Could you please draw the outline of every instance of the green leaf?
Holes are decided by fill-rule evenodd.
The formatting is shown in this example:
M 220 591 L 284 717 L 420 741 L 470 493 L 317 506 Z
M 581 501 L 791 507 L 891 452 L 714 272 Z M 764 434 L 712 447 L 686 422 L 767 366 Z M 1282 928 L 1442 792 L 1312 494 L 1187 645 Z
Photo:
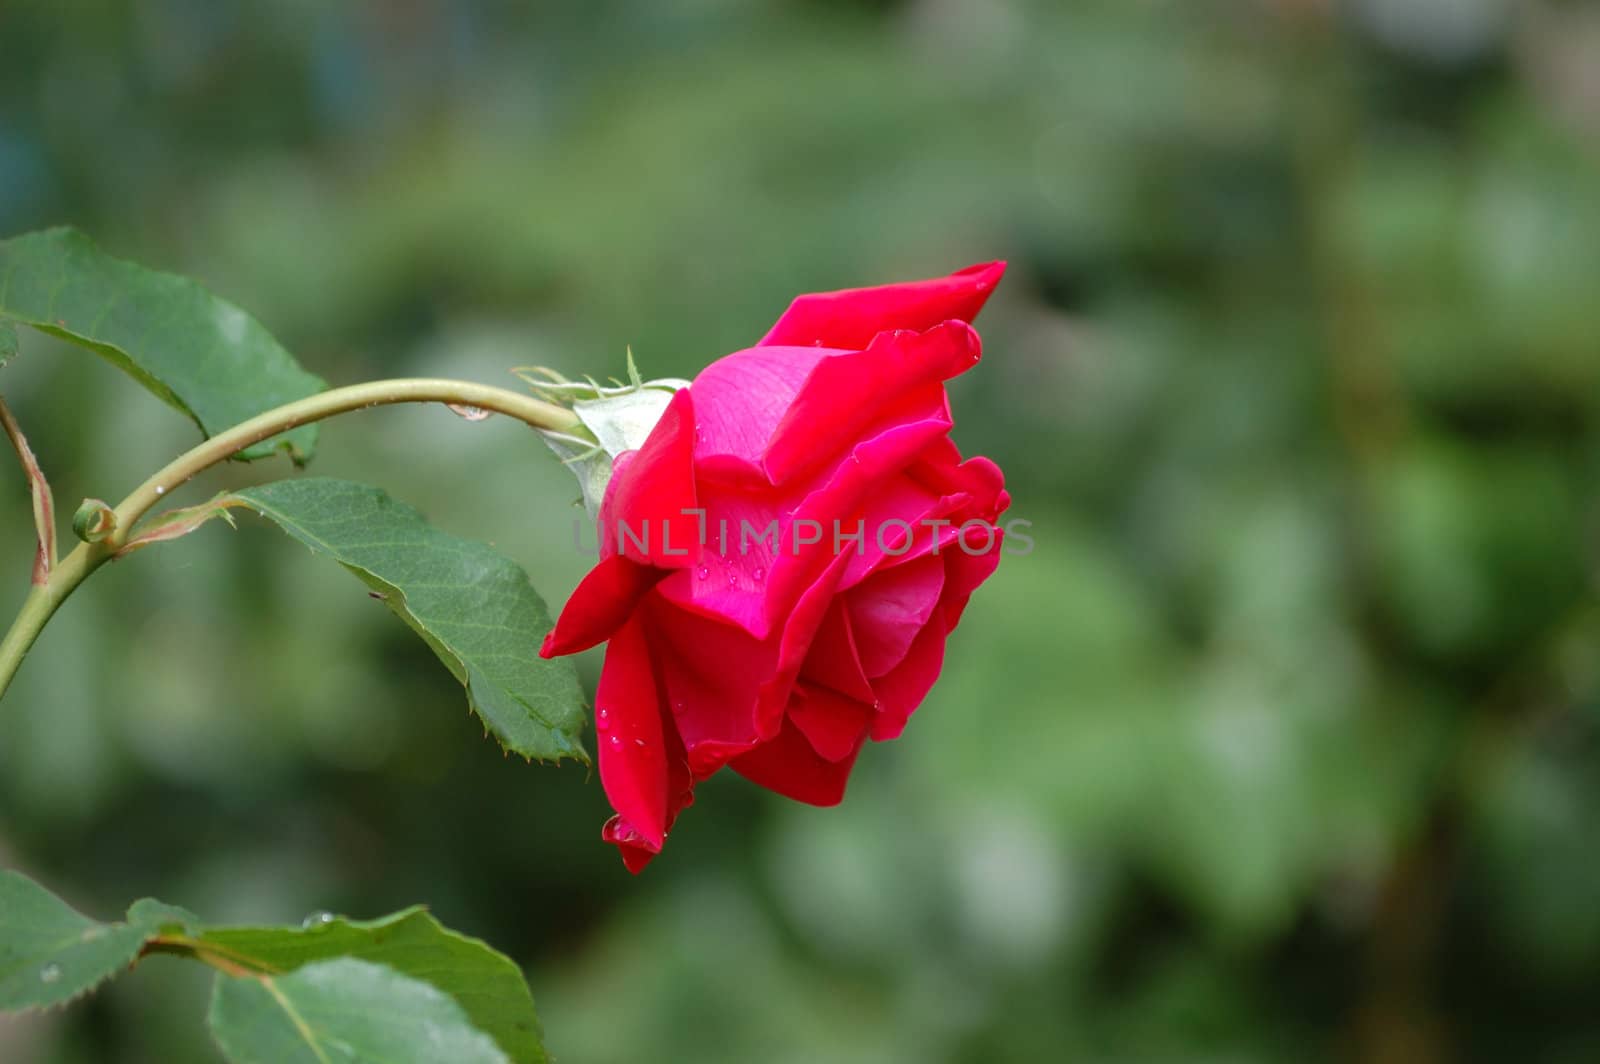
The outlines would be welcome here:
M 547 1060 L 532 996 L 518 966 L 480 941 L 445 928 L 425 910 L 418 906 L 374 921 L 352 921 L 340 918 L 310 919 L 304 928 L 216 928 L 197 933 L 201 945 L 216 948 L 224 955 L 266 970 L 291 971 L 312 962 L 343 956 L 381 963 L 403 974 L 432 985 L 459 1004 L 475 1028 L 488 1034 L 517 1064 L 542 1064 Z
M 354 573 L 427 642 L 467 690 L 469 702 L 505 748 L 529 758 L 590 760 L 580 738 L 587 716 L 576 671 L 569 659 L 540 659 L 538 649 L 551 624 L 547 609 L 521 568 L 483 544 L 446 534 L 430 527 L 416 510 L 371 487 L 330 478 L 308 478 L 266 484 L 214 500 L 218 508 L 243 505 L 270 519 L 314 551 L 329 555 Z
M 12 319 L 95 352 L 130 374 L 143 386 L 191 418 L 209 436 L 267 410 L 323 390 L 326 383 L 302 369 L 254 318 L 186 278 L 154 271 L 106 255 L 82 233 L 60 227 L 0 241 L 0 319 Z M 238 458 L 261 458 L 282 447 L 298 461 L 310 456 L 315 444 L 316 428 L 308 424 L 245 450 Z M 0 334 L 0 362 L 5 361 L 6 339 Z
M 133 902 L 128 911 L 128 918 L 131 923 L 139 924 L 155 934 L 171 931 L 184 932 L 203 925 L 200 918 L 186 909 L 164 903 L 152 898 L 144 898 Z
M 321 1044 L 290 1023 L 296 1042 L 292 1051 L 276 1041 L 294 986 L 316 986 L 318 978 L 296 983 L 297 974 L 341 960 L 386 974 L 379 978 L 362 975 L 349 985 L 351 1022 L 377 1022 L 390 1012 L 411 1010 L 419 1001 L 440 1031 L 455 1026 L 473 1037 L 462 1043 L 464 1056 L 393 1056 L 384 1060 L 501 1060 L 524 1064 L 547 1064 L 533 998 L 517 965 L 482 942 L 444 927 L 424 909 L 416 906 L 373 921 L 355 921 L 323 914 L 298 927 L 211 927 L 187 910 L 146 897 L 131 905 L 125 923 L 101 923 L 82 915 L 21 873 L 0 871 L 0 1010 L 56 1005 L 85 993 L 137 960 L 144 948 L 206 962 L 223 973 L 213 1000 L 213 1026 L 217 1026 L 217 1001 L 227 1001 L 218 1037 L 234 1060 L 319 1060 L 303 1053 Z M 264 986 L 277 1011 L 265 1012 L 276 1032 L 264 1043 L 241 1031 L 238 1009 Z M 396 1003 L 358 1002 L 359 994 L 377 994 L 383 986 L 397 994 Z M 342 1027 L 329 1025 L 329 1037 L 338 1037 Z M 334 1055 L 329 1060 L 376 1059 Z M 438 999 L 448 1004 L 448 1016 L 436 1006 Z M 376 1053 L 388 1043 L 376 1043 L 367 1052 Z M 221 983 L 249 984 L 230 988 Z
M 18 337 L 14 326 L 8 320 L 0 319 L 0 367 L 2 367 L 16 355 L 18 350 Z
M 331 1064 L 337 1062 L 384 1064 L 509 1064 L 509 1059 L 488 1036 L 474 1029 L 459 1004 L 430 985 L 368 961 L 345 958 L 312 963 L 281 976 L 239 977 L 217 976 L 207 1021 L 219 1046 L 234 1064 Z
M 62 1004 L 93 989 L 103 981 L 130 966 L 153 931 L 139 922 L 107 924 L 85 917 L 26 876 L 13 871 L 0 872 L 0 1009 L 13 1010 Z

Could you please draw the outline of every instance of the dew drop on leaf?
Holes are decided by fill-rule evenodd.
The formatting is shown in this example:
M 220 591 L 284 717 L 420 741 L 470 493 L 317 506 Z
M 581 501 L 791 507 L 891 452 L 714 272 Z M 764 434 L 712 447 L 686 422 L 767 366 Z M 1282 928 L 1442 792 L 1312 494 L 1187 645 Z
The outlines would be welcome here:
M 43 983 L 48 984 L 52 984 L 58 981 L 61 977 L 62 972 L 59 965 L 53 963 L 47 965 L 40 969 L 39 974 L 39 980 Z
M 302 929 L 311 929 L 318 928 L 333 922 L 336 917 L 329 911 L 317 911 L 307 916 L 302 922 Z

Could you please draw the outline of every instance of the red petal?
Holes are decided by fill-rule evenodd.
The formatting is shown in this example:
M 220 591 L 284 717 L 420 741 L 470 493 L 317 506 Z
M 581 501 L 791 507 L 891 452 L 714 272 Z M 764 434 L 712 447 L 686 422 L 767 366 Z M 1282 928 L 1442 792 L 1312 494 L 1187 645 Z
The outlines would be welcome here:
M 905 420 L 915 420 L 935 411 L 949 418 L 941 382 L 964 372 L 981 358 L 981 342 L 970 326 L 960 321 L 948 321 L 923 332 L 881 332 L 864 350 L 833 354 L 820 360 L 808 375 L 774 431 L 761 461 L 771 483 L 781 484 L 840 450 L 840 442 L 859 439 L 864 429 L 890 411 L 907 406 Z
M 880 332 L 897 329 L 926 330 L 946 320 L 973 321 L 1005 271 L 1004 261 L 971 266 L 944 277 L 891 285 L 803 295 L 795 299 L 762 341 L 760 345 L 813 345 L 861 350 Z
M 974 516 L 980 516 L 991 521 L 1007 508 L 1009 497 L 1004 490 L 1004 476 L 994 461 L 982 456 L 977 456 L 961 462 L 958 453 L 930 446 L 922 460 L 912 464 L 906 472 L 909 476 L 941 495 L 966 494 Z
M 844 696 L 828 688 L 799 685 L 788 707 L 788 718 L 803 735 L 814 751 L 825 760 L 836 762 L 852 756 L 858 751 L 873 715 L 872 706 Z
M 835 597 L 829 606 L 827 614 L 812 642 L 801 671 L 801 678 L 814 684 L 822 684 L 859 701 L 870 703 L 876 698 L 861 664 L 848 613 L 841 598 Z
M 876 428 L 807 483 L 796 482 L 776 492 L 769 485 L 702 483 L 700 496 L 705 515 L 706 547 L 696 567 L 678 572 L 658 585 L 660 596 L 688 610 L 736 624 L 758 639 L 767 639 L 777 625 L 788 623 L 799 601 L 834 563 L 856 564 L 859 552 L 853 541 L 853 517 L 881 486 L 920 454 L 929 442 L 948 430 L 948 419 L 928 417 Z M 777 521 L 776 550 L 772 538 L 764 535 L 771 521 Z M 869 535 L 861 544 L 864 551 L 876 550 Z M 835 530 L 840 536 L 835 554 Z
M 736 488 L 717 483 L 703 483 L 699 496 L 704 513 L 704 541 L 698 566 L 675 573 L 661 584 L 661 596 L 689 610 L 736 624 L 760 640 L 769 634 L 774 610 L 781 607 L 772 600 L 772 583 L 768 580 L 785 552 L 781 535 L 775 548 L 772 536 L 763 535 L 771 522 L 785 523 L 777 500 L 763 478 L 759 484 Z
M 835 352 L 811 346 L 801 347 L 750 348 L 727 355 L 706 366 L 694 379 L 689 389 L 696 397 L 698 415 L 694 450 L 697 462 L 727 475 L 738 470 L 759 474 L 760 459 L 771 436 L 811 369 L 824 357 Z
M 659 847 L 653 848 L 640 844 L 640 834 L 619 816 L 612 816 L 602 828 L 602 840 L 616 845 L 628 871 L 636 875 L 659 853 Z
M 846 599 L 863 669 L 869 677 L 883 676 L 904 658 L 912 642 L 936 611 L 945 585 L 946 559 L 930 554 L 915 561 L 879 571 L 849 593 Z
M 619 555 L 601 560 L 583 579 L 568 600 L 552 630 L 545 637 L 539 654 L 545 658 L 574 653 L 590 648 L 607 639 L 626 622 L 643 596 L 666 574 L 663 570 L 639 564 Z
M 998 565 L 1003 541 L 1003 531 L 995 528 L 991 537 L 984 529 L 973 526 L 965 531 L 962 540 L 947 552 L 946 594 L 942 607 L 947 626 L 954 630 L 973 591 L 994 572 Z
M 860 516 L 864 531 L 861 547 L 854 550 L 847 570 L 841 582 L 841 588 L 850 588 L 860 583 L 878 569 L 898 559 L 907 560 L 933 551 L 933 528 L 923 523 L 925 519 L 943 517 L 955 503 L 945 503 L 938 494 L 902 472 L 878 482 L 863 501 Z
M 678 390 L 639 451 L 619 454 L 602 503 L 598 525 L 602 559 L 618 553 L 643 563 L 669 569 L 693 566 L 697 557 L 698 520 L 692 512 L 697 508 L 693 458 L 695 415 L 690 391 Z
M 936 615 L 917 635 L 904 657 L 889 673 L 872 681 L 878 697 L 878 713 L 871 725 L 871 738 L 880 741 L 897 738 L 903 731 L 909 718 L 922 702 L 937 679 L 941 669 L 948 631 L 943 617 Z
M 677 607 L 657 595 L 646 600 L 671 714 L 686 750 L 693 776 L 703 779 L 734 757 L 750 749 L 762 738 L 757 722 L 758 704 L 763 684 L 775 673 L 776 650 L 739 628 Z
M 810 586 L 806 588 L 786 618 L 777 642 L 777 663 L 775 673 L 762 687 L 757 720 L 763 740 L 772 739 L 778 731 L 794 685 L 804 665 L 817 633 L 836 597 L 837 584 L 849 560 L 847 554 L 833 557 Z
M 842 800 L 851 769 L 860 750 L 861 737 L 844 758 L 830 760 L 819 755 L 794 723 L 786 718 L 777 736 L 729 763 L 734 770 L 761 786 L 798 801 L 821 806 L 835 805 Z
M 770 602 L 769 616 L 782 616 L 782 608 L 815 585 L 825 571 L 832 569 L 841 574 L 858 561 L 862 553 L 874 550 L 869 531 L 857 544 L 855 521 L 861 517 L 865 503 L 884 484 L 888 482 L 932 440 L 949 429 L 943 420 L 921 420 L 892 426 L 855 444 L 832 470 L 811 482 L 815 485 L 783 523 L 781 548 L 768 575 Z M 816 543 L 796 549 L 800 539 L 818 538 Z
M 658 851 L 664 841 L 668 811 L 667 753 L 663 738 L 659 688 L 642 622 L 637 616 L 614 634 L 608 647 L 596 697 L 596 721 L 600 777 L 608 799 L 622 821 L 634 834 L 637 845 Z

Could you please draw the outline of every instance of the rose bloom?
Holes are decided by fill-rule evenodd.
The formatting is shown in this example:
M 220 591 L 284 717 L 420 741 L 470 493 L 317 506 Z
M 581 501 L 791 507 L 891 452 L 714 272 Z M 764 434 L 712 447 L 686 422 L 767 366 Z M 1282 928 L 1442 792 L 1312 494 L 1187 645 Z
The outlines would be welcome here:
M 939 675 L 945 643 L 973 591 L 997 566 L 1002 535 L 994 523 L 1009 501 L 998 466 L 982 457 L 963 460 L 948 436 L 952 423 L 944 383 L 980 361 L 981 343 L 971 324 L 1005 269 L 994 262 L 928 281 L 799 296 L 758 345 L 720 358 L 675 395 L 641 447 L 618 455 L 598 513 L 600 561 L 576 589 L 540 651 L 548 658 L 609 641 L 596 699 L 600 778 L 615 813 L 602 832 L 636 873 L 659 852 L 677 815 L 692 802 L 694 785 L 725 766 L 782 795 L 819 806 L 837 804 L 863 743 L 897 738 Z

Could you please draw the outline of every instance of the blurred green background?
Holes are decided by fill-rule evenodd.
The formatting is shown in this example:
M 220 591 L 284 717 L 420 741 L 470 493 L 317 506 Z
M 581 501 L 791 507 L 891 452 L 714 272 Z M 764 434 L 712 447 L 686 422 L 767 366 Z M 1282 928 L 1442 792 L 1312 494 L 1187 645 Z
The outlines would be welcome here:
M 367 917 L 418 901 L 526 965 L 554 1052 L 565 1062 L 1586 1061 L 1600 1059 L 1600 617 L 1595 591 L 1600 461 L 1600 13 L 1594 4 L 1499 0 L 816 0 L 500 3 L 11 0 L 0 7 L 0 234 L 73 222 L 115 253 L 197 277 L 253 312 L 316 372 L 337 383 L 416 373 L 505 382 L 513 364 L 617 374 L 630 343 L 647 375 L 683 375 L 758 338 L 795 292 L 919 277 L 1002 256 L 1012 271 L 981 321 L 988 360 L 953 388 L 961 447 L 999 460 L 1038 549 L 1005 560 L 952 641 L 945 675 L 901 741 L 868 750 L 841 809 L 790 806 L 733 777 L 707 784 L 661 860 L 635 880 L 597 836 L 607 810 L 596 778 L 502 759 L 429 651 L 351 580 L 255 520 L 142 553 L 91 580 L 47 631 L 0 711 L 0 863 L 25 869 L 101 917 L 148 893 L 222 920 L 293 920 L 321 908 Z M 558 606 L 586 567 L 570 546 L 572 480 L 519 425 L 400 408 L 329 423 L 315 471 L 383 484 L 449 530 L 497 543 Z M 195 438 L 191 427 L 93 357 L 28 337 L 0 382 L 52 477 L 59 504 L 120 495 Z M 171 1063 L 218 1060 L 202 1029 L 205 975 L 159 959 L 69 1011 L 0 1022 L 0 1061 Z M 24 595 L 31 535 L 21 477 L 1 471 L 5 601 Z M 185 496 L 290 473 L 282 464 L 224 470 Z

